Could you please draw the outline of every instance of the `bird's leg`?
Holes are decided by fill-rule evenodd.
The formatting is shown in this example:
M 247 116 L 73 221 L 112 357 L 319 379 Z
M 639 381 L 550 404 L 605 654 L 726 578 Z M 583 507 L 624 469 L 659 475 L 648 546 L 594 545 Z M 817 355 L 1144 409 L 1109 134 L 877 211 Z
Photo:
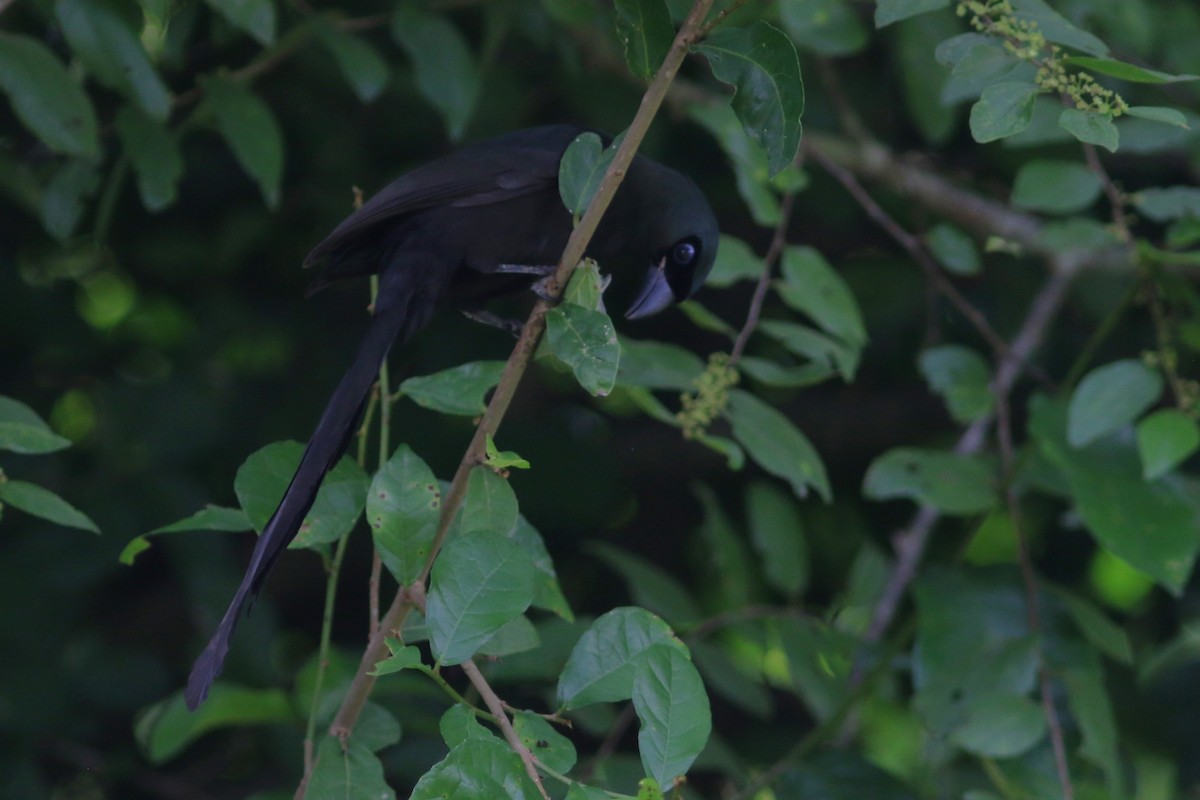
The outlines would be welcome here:
M 523 321 L 507 318 L 483 308 L 459 308 L 460 313 L 469 319 L 507 332 L 518 338 L 524 325 Z
M 546 287 L 556 269 L 556 265 L 535 265 L 501 264 L 496 267 L 496 274 L 508 274 L 538 276 L 540 279 L 531 284 L 531 290 L 539 298 L 554 305 L 558 300 L 550 294 Z

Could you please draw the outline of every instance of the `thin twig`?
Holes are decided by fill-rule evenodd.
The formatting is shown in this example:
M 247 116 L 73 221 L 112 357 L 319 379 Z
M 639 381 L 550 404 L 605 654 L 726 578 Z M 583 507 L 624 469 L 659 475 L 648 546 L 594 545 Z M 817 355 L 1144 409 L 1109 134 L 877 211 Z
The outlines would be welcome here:
M 1047 385 L 1051 383 L 1043 371 L 1027 364 L 1025 359 L 1013 355 L 1010 347 L 994 329 L 983 314 L 960 293 L 946 277 L 920 238 L 905 229 L 877 203 L 851 172 L 835 162 L 819 149 L 812 148 L 810 152 L 813 158 L 835 178 L 859 204 L 871 219 L 887 232 L 922 268 L 932 286 L 950 301 L 953 306 L 972 324 L 992 349 L 1005 359 L 1012 358 L 1021 366 Z
M 998 448 L 1000 452 L 1005 499 L 1017 548 L 1017 557 L 1025 593 L 1027 620 L 1031 635 L 1040 641 L 1042 624 L 1039 606 L 1039 588 L 1028 544 L 1024 534 L 1015 478 L 1015 460 L 1008 392 L 996 392 L 997 432 Z M 1039 651 L 1038 678 L 1044 716 L 1046 720 L 1063 800 L 1073 800 L 1074 791 L 1068 763 L 1063 729 L 1053 699 L 1049 672 L 1043 651 Z
M 907 527 L 892 537 L 896 560 L 883 591 L 873 610 L 871 619 L 863 639 L 868 644 L 879 641 L 894 620 L 901 600 L 915 575 L 935 525 L 940 520 L 940 512 L 930 507 L 920 507 Z M 1051 274 L 1034 299 L 1018 332 L 1011 342 L 1011 354 L 1027 361 L 1040 345 L 1066 299 L 1067 291 L 1082 264 L 1072 261 L 1055 262 Z M 953 451 L 958 454 L 969 455 L 982 451 L 992 419 L 990 415 L 974 421 L 961 436 Z M 1015 359 L 1003 359 L 998 366 L 992 382 L 993 392 L 1006 394 L 1011 391 L 1020 372 Z
M 557 298 L 587 246 L 662 102 L 669 86 L 694 41 L 713 0 L 696 0 L 662 65 L 643 96 L 640 106 L 591 203 L 571 235 L 557 269 L 544 286 L 549 297 Z M 464 500 L 469 473 L 485 457 L 487 437 L 495 434 L 545 328 L 545 315 L 551 307 L 551 301 L 539 299 L 534 306 L 446 494 L 443 498 L 439 525 L 423 570 L 412 589 L 423 590 L 434 560 L 447 534 L 450 524 Z M 385 636 L 401 626 L 411 607 L 401 587 L 364 652 L 357 671 L 330 729 L 330 734 L 343 738 L 349 735 L 374 684 L 373 667 L 386 654 Z
M 1082 146 L 1089 168 L 1100 180 L 1106 196 L 1109 201 L 1114 226 L 1121 241 L 1126 242 L 1130 241 L 1132 237 L 1126 212 L 1127 199 L 1125 195 L 1115 183 L 1101 161 L 1099 154 L 1095 145 L 1084 142 Z
M 508 744 L 520 757 L 527 773 L 536 786 L 544 800 L 549 800 L 549 796 L 545 789 L 540 775 L 537 770 L 535 758 L 516 733 L 500 699 L 482 674 L 473 660 L 468 659 L 460 665 L 466 675 L 494 716 L 495 720 Z
M 742 355 L 750 337 L 756 329 L 774 269 L 786 245 L 786 237 L 793 210 L 795 193 L 789 190 L 783 196 L 780 203 L 780 218 L 776 225 L 772 239 L 763 261 L 763 268 L 750 304 L 746 320 L 736 338 L 728 363 L 730 367 L 736 366 Z

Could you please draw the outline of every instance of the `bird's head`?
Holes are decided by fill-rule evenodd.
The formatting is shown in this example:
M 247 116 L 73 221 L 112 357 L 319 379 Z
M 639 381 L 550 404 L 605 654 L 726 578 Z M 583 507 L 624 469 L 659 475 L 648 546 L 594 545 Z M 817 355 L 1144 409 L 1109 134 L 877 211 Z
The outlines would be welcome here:
M 644 223 L 647 227 L 646 243 L 651 247 L 651 260 L 640 289 L 625 315 L 629 319 L 640 319 L 659 312 L 671 304 L 685 301 L 702 286 L 714 264 L 719 238 L 717 221 L 705 197 L 693 181 L 678 172 L 650 162 L 656 168 L 639 178 L 653 182 L 653 188 L 645 194 L 654 201 L 643 206 Z

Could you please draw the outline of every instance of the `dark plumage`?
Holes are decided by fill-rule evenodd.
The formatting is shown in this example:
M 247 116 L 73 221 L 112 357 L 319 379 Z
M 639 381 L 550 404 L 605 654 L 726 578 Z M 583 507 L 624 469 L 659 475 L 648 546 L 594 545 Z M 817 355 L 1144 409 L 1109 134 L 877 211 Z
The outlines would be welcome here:
M 259 538 L 244 577 L 214 635 L 193 666 L 185 694 L 189 709 L 199 706 L 220 671 L 240 614 L 298 530 L 324 477 L 347 448 L 379 368 L 393 343 L 405 340 L 426 325 L 438 305 L 445 303 L 476 312 L 488 297 L 529 285 L 555 267 L 572 229 L 572 221 L 558 194 L 558 165 L 564 150 L 584 129 L 570 124 L 526 129 L 474 144 L 409 172 L 388 185 L 346 219 L 306 257 L 305 265 L 325 264 L 308 292 L 345 278 L 378 273 L 381 282 L 372 318 L 354 360 L 330 398 L 283 499 Z M 586 252 L 622 283 L 632 268 L 645 274 L 627 318 L 645 317 L 693 294 L 704 281 L 713 264 L 719 232 L 710 207 L 694 183 L 679 173 L 638 155 Z

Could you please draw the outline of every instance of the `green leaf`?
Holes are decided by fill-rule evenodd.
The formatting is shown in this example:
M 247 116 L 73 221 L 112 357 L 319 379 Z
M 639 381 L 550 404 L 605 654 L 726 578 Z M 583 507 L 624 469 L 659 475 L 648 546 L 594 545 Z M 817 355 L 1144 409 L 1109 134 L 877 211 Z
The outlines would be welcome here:
M 142 711 L 135 720 L 134 733 L 143 753 L 152 764 L 163 764 L 181 752 L 192 742 L 210 731 L 222 728 L 278 723 L 296 723 L 296 717 L 287 695 L 280 689 L 249 689 L 218 682 L 212 686 L 205 702 L 195 712 L 189 712 L 181 692 Z
M 676 648 L 658 647 L 650 650 L 638 668 L 632 691 L 632 701 L 640 723 L 638 738 L 639 750 L 645 771 L 662 786 L 671 786 L 686 773 L 707 742 L 711 729 L 711 715 L 708 698 L 699 674 L 686 653 Z
M 394 800 L 395 794 L 386 782 L 382 762 L 369 748 L 357 742 L 352 735 L 347 743 L 343 744 L 338 738 L 331 736 L 322 736 L 318 745 L 315 763 L 307 777 L 306 796 L 344 800 Z
M 712 271 L 706 282 L 707 287 L 724 288 L 743 280 L 758 280 L 764 269 L 764 262 L 743 240 L 722 233 L 720 240 L 716 258 Z
M 276 16 L 273 0 L 206 0 L 207 4 L 221 14 L 235 27 L 248 34 L 265 47 L 274 43 L 276 31 Z
M 677 306 L 694 325 L 701 329 L 721 334 L 733 341 L 737 332 L 734 328 L 714 313 L 694 299 L 688 299 Z
M 931 390 L 943 398 L 952 417 L 958 422 L 967 423 L 980 419 L 992 411 L 995 402 L 990 385 L 990 374 L 986 360 L 973 350 L 959 345 L 946 345 L 923 350 L 918 362 L 920 370 Z
M 982 267 L 980 256 L 974 240 L 971 236 L 954 226 L 947 223 L 939 223 L 931 228 L 924 236 L 924 242 L 941 266 L 949 272 L 957 275 L 970 276 L 979 275 Z
M 947 7 L 951 0 L 876 0 L 875 21 L 876 28 L 881 28 L 901 20 L 917 15 Z
M 132 8 L 115 0 L 56 0 L 55 14 L 73 51 L 101 83 L 133 100 L 148 116 L 160 121 L 165 120 L 170 111 L 170 98 L 167 88 L 155 70 L 139 38 L 140 15 Z
M 1141 570 L 1174 593 L 1180 593 L 1189 577 L 1200 545 L 1200 506 L 1191 487 L 1171 474 L 1149 483 L 1142 476 L 1142 464 L 1132 443 L 1109 437 L 1082 448 L 1067 444 L 1067 410 L 1064 404 L 1034 397 L 1029 430 L 1043 456 L 1060 472 L 1085 526 L 1104 547 L 1136 569 Z
M 504 361 L 477 361 L 464 364 L 429 375 L 412 377 L 402 382 L 399 387 L 399 394 L 408 397 L 421 406 L 442 413 L 470 416 L 479 416 L 486 410 L 485 396 L 498 383 L 505 366 Z
M 567 774 L 576 763 L 577 755 L 573 744 L 541 716 L 529 711 L 517 711 L 513 716 L 513 726 L 520 740 L 539 761 L 560 774 Z
M 620 347 L 612 321 L 606 314 L 571 303 L 563 303 L 549 311 L 546 316 L 548 344 L 553 355 L 570 367 L 581 386 L 592 395 L 604 396 L 610 393 L 615 385 L 620 355 Z
M 711 134 L 718 142 L 733 166 L 738 192 L 748 207 L 755 222 L 765 227 L 774 227 L 779 221 L 780 209 L 776 188 L 770 178 L 766 151 L 752 140 L 732 109 L 728 105 L 697 103 L 689 106 L 688 113 L 697 123 Z M 722 251 L 719 247 L 718 259 Z
M 1113 59 L 1068 55 L 1065 60 L 1068 66 L 1076 67 L 1097 73 L 1136 83 L 1160 84 L 1200 80 L 1200 76 L 1188 74 L 1175 75 L 1138 66 Z
M 1030 750 L 1044 738 L 1046 731 L 1045 716 L 1039 704 L 1024 696 L 996 692 L 975 698 L 967 712 L 967 718 L 951 733 L 950 741 L 967 751 L 979 756 L 994 758 L 1012 758 Z
M 184 164 L 177 141 L 164 125 L 132 106 L 124 106 L 118 112 L 115 119 L 115 126 L 125 154 L 129 159 L 135 173 L 142 202 L 148 211 L 155 212 L 160 211 L 172 205 L 177 198 L 177 185 L 184 172 Z
M 951 77 L 965 86 L 977 86 L 980 93 L 987 86 L 1009 76 L 1021 62 L 1002 45 L 995 40 L 988 38 L 972 46 L 956 60 L 951 71 Z
M 761 560 L 761 566 L 766 583 L 788 597 L 795 598 L 804 593 L 809 577 L 809 557 L 803 522 L 794 499 L 771 483 L 756 480 L 747 487 L 745 498 L 745 507 L 750 539 Z
M 1130 106 L 1125 111 L 1126 115 L 1163 123 L 1190 130 L 1187 118 L 1184 113 L 1175 108 L 1151 106 Z
M 326 23 L 320 23 L 317 28 L 319 40 L 332 56 L 343 76 L 361 102 L 370 103 L 381 95 L 390 80 L 390 71 L 386 61 L 373 46 L 359 37 Z
M 30 37 L 0 31 L 0 89 L 8 96 L 17 119 L 50 149 L 63 155 L 96 158 L 100 155 L 97 121 L 93 107 L 87 95 L 50 50 L 40 42 Z
M 567 284 L 562 294 L 562 301 L 579 305 L 588 309 L 604 312 L 603 293 L 606 288 L 610 278 L 601 274 L 599 268 L 599 264 L 594 259 L 584 258 L 572 271 Z
M 21 454 L 44 454 L 54 452 L 70 446 L 70 440 L 55 434 L 36 412 L 24 404 L 14 399 L 0 395 L 0 448 Z
M 701 572 L 710 610 L 743 608 L 751 602 L 751 594 L 757 587 L 759 576 L 752 574 L 751 559 L 743 536 L 723 509 L 712 488 L 702 483 L 694 483 L 690 489 L 700 502 L 703 510 L 702 522 L 697 532 L 706 554 Z
M 481 530 L 467 535 L 463 534 L 450 538 L 435 561 L 427 603 L 426 616 L 432 650 L 441 666 L 457 665 L 468 659 L 504 625 L 524 612 L 534 599 L 535 571 L 526 553 L 517 545 L 498 533 Z
M 478 719 L 468 706 L 457 702 L 449 708 L 441 717 L 438 725 L 440 734 L 448 747 L 453 748 L 471 738 L 493 739 L 494 735 L 480 723 Z
M 806 326 L 795 323 L 772 320 L 763 320 L 759 325 L 759 332 L 776 340 L 790 352 L 820 364 L 834 367 L 846 381 L 853 380 L 861 355 L 862 344 L 848 344 L 826 335 Z
M 577 218 L 585 212 L 599 187 L 602 178 L 615 155 L 617 142 L 605 149 L 598 134 L 591 132 L 585 132 L 576 137 L 568 147 L 560 160 L 558 181 L 560 196 L 567 209 Z
M 800 47 L 824 56 L 840 56 L 852 54 L 864 48 L 867 42 L 867 33 L 853 9 L 843 0 L 796 0 L 779 5 L 780 17 L 786 31 Z
M 384 564 L 399 584 L 408 586 L 420 574 L 428 557 L 439 519 L 441 496 L 437 480 L 425 462 L 406 445 L 401 445 L 375 475 L 367 495 L 366 510 L 367 521 Z
M 781 31 L 761 20 L 746 28 L 720 28 L 693 48 L 708 59 L 716 78 L 735 87 L 735 94 L 731 104 L 747 134 L 766 150 L 770 175 L 775 175 L 791 164 L 798 150 L 801 133 L 800 119 L 804 109 L 804 92 L 797 55 L 791 41 Z
M 605 790 L 594 786 L 589 786 L 576 782 L 572 782 L 565 797 L 565 800 L 613 800 L 612 794 Z M 661 798 L 661 791 L 659 794 Z
M 492 436 L 489 433 L 486 437 L 484 466 L 493 471 L 501 471 L 511 469 L 530 469 L 531 465 L 529 461 L 521 457 L 515 451 L 499 451 L 495 444 Z
M 579 639 L 560 675 L 557 691 L 558 702 L 563 709 L 575 708 L 601 702 L 617 702 L 631 698 L 638 664 L 648 651 L 658 647 L 666 647 L 686 650 L 668 625 L 656 616 L 641 608 L 617 608 L 599 617 Z
M 32 515 L 56 524 L 90 531 L 99 535 L 99 529 L 90 518 L 52 492 L 37 485 L 22 481 L 9 480 L 0 482 L 0 505 L 6 504 Z
M 537 649 L 540 643 L 539 636 L 536 629 L 527 617 L 519 616 L 506 623 L 483 643 L 477 651 L 478 655 L 496 659 L 527 652 Z
M 1176 409 L 1162 409 L 1142 419 L 1136 426 L 1137 445 L 1143 468 L 1143 475 L 1146 480 L 1154 480 L 1171 471 L 1200 448 L 1200 427 L 1192 417 Z
M 726 649 L 700 639 L 694 639 L 689 646 L 693 662 L 699 670 L 707 688 L 757 719 L 764 722 L 772 717 L 775 705 L 771 692 L 765 685 L 757 670 L 752 671 L 738 666 L 728 654 Z
M 364 508 L 368 485 L 367 476 L 355 462 L 344 458 L 329 471 L 296 537 L 288 547 L 295 549 L 328 543 L 338 539 L 353 527 Z M 304 446 L 294 440 L 267 445 L 249 456 L 239 469 L 234 482 L 235 494 L 255 529 L 261 532 L 275 511 L 298 467 Z
M 826 363 L 811 363 L 798 366 L 786 367 L 773 361 L 752 356 L 745 356 L 738 362 L 738 367 L 741 372 L 752 379 L 767 386 L 782 388 L 802 388 L 819 384 L 831 378 L 835 373 L 833 367 Z
M 654 389 L 673 389 L 681 391 L 692 390 L 694 381 L 704 370 L 704 362 L 694 353 L 679 346 L 656 341 L 640 341 L 621 336 L 620 341 L 621 354 L 616 383 L 622 386 L 639 386 Z
M 952 104 L 943 103 L 942 95 L 949 78 L 936 60 L 935 55 L 937 44 L 957 31 L 957 21 L 948 15 L 938 14 L 913 18 L 900 23 L 895 32 L 895 49 L 892 57 L 898 67 L 907 117 L 930 145 L 939 146 L 945 144 L 957 129 L 958 114 Z
M 664 0 L 617 0 L 614 4 L 616 33 L 623 46 L 626 62 L 635 76 L 644 79 L 652 78 L 671 47 L 675 34 L 670 15 Z
M 990 466 L 977 458 L 946 452 L 913 448 L 895 448 L 874 459 L 864 478 L 863 492 L 869 498 L 877 500 L 908 498 L 921 505 L 933 507 L 946 514 L 958 515 L 981 514 L 995 507 L 997 500 L 995 477 Z
M 468 486 L 460 520 L 460 535 L 472 534 L 478 531 L 485 531 L 506 535 L 516 525 L 518 513 L 517 499 L 508 481 L 498 475 L 492 470 L 484 466 L 478 466 L 471 470 L 468 480 Z
M 1080 50 L 1094 56 L 1102 57 L 1107 55 L 1108 47 L 1099 39 L 1093 35 L 1076 27 L 1042 0 L 1010 0 L 1018 19 L 1034 23 L 1042 34 L 1051 42 Z
M 970 127 L 973 138 L 980 143 L 992 142 L 1019 133 L 1028 127 L 1033 115 L 1034 102 L 1040 90 L 1034 83 L 1006 81 L 993 84 L 984 89 L 978 101 L 972 106 L 970 114 Z
M 539 797 L 540 793 L 526 774 L 520 759 L 508 745 L 493 736 L 483 737 L 472 736 L 452 748 L 449 754 L 421 777 L 410 795 L 410 800 L 513 800 Z
M 391 22 L 391 36 L 404 50 L 413 63 L 418 91 L 434 106 L 444 119 L 451 140 L 460 140 L 474 110 L 481 82 L 480 74 L 468 45 L 461 33 L 444 16 L 426 12 L 410 1 L 397 6 Z
M 1154 221 L 1161 222 L 1188 217 L 1200 218 L 1200 188 L 1189 186 L 1174 186 L 1170 187 L 1144 189 L 1134 194 L 1132 199 L 1139 211 Z
M 369 674 L 376 676 L 380 676 L 420 667 L 422 663 L 421 652 L 418 647 L 411 645 L 405 646 L 400 640 L 388 637 L 385 642 L 389 650 L 389 656 L 377 662 Z
M 1081 754 L 1105 773 L 1109 797 L 1120 797 L 1125 785 L 1122 775 L 1122 762 L 1118 745 L 1119 733 L 1113 702 L 1103 669 L 1096 659 L 1087 659 L 1084 665 L 1060 671 L 1061 679 L 1065 687 L 1071 712 L 1081 732 L 1083 740 L 1079 749 Z
M 782 280 L 774 284 L 782 300 L 794 309 L 807 315 L 824 330 L 856 348 L 866 343 L 868 337 L 857 302 L 845 282 L 817 250 L 809 247 L 787 247 L 782 256 Z
M 1091 111 L 1070 108 L 1063 110 L 1059 118 L 1059 125 L 1073 135 L 1079 141 L 1103 147 L 1111 152 L 1116 152 L 1119 142 L 1119 133 L 1110 116 Z
M 561 590 L 553 563 L 540 534 L 523 516 L 518 515 L 516 524 L 508 534 L 509 538 L 524 550 L 534 567 L 536 574 L 536 584 L 533 605 L 551 612 L 568 621 L 573 621 L 574 616 Z
M 831 488 L 822 462 L 808 438 L 781 413 L 755 396 L 736 389 L 730 395 L 729 415 L 734 437 L 746 450 L 752 459 L 768 472 L 787 481 L 798 497 L 805 497 L 810 486 L 828 503 L 832 498 Z
M 284 160 L 284 147 L 281 129 L 269 107 L 243 83 L 223 78 L 203 78 L 199 81 L 206 93 L 205 106 L 212 114 L 216 128 L 229 146 L 240 166 L 256 181 L 268 207 L 275 208 L 279 202 Z
M 138 554 L 149 548 L 148 536 L 172 533 L 202 530 L 207 531 L 245 531 L 254 530 L 249 518 L 243 510 L 209 505 L 189 517 L 155 529 L 132 539 L 123 549 L 117 560 L 124 564 L 131 565 Z
M 1088 372 L 1081 380 L 1071 397 L 1068 413 L 1068 442 L 1074 447 L 1082 447 L 1130 423 L 1161 397 L 1163 385 L 1160 373 L 1133 359 L 1125 359 L 1098 367 Z
M 1084 164 L 1072 161 L 1040 159 L 1027 162 L 1019 169 L 1015 178 L 1011 200 L 1014 205 L 1028 210 L 1064 214 L 1083 210 L 1091 206 L 1101 194 L 1102 186 L 1099 176 Z
M 85 200 L 95 194 L 100 184 L 99 163 L 88 159 L 72 159 L 62 163 L 50 180 L 43 193 L 40 208 L 43 225 L 50 234 L 60 241 L 65 241 L 74 233 L 86 210 Z
M 1061 602 L 1075 625 L 1087 640 L 1101 652 L 1119 663 L 1130 665 L 1134 663 L 1133 646 L 1127 633 L 1091 602 L 1077 595 L 1062 589 L 1054 588 L 1054 594 Z
M 590 542 L 585 547 L 586 552 L 600 560 L 621 577 L 634 603 L 678 626 L 694 625 L 704 619 L 704 614 L 689 590 L 677 577 L 640 555 L 600 542 Z

